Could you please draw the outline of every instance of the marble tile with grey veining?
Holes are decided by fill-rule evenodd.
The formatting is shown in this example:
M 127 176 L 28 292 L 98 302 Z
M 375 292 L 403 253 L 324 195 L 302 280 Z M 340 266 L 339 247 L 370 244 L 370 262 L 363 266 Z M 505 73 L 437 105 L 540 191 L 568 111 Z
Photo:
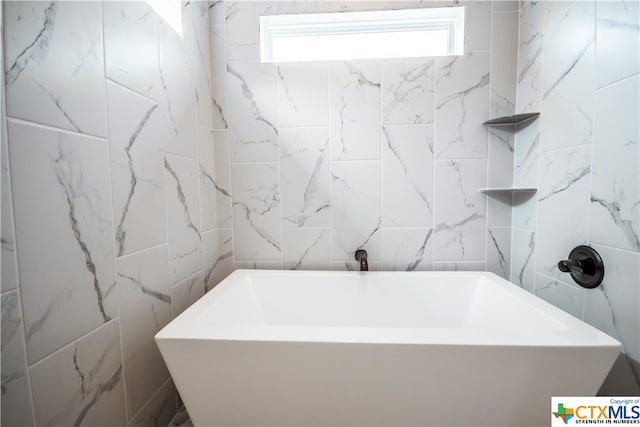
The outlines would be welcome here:
M 205 293 L 212 289 L 232 272 L 234 268 L 233 261 L 233 252 L 232 229 L 220 229 L 209 232 L 203 234 L 203 257 L 204 279 Z
M 637 75 L 596 91 L 596 114 L 597 120 L 595 124 L 591 182 L 589 240 L 606 245 L 638 252 L 640 248 L 640 176 L 640 129 L 637 124 L 640 113 L 640 76 Z
M 1 291 L 4 292 L 14 289 L 18 287 L 18 271 L 14 221 L 13 198 L 11 188 L 11 181 L 10 166 L 8 148 L 8 141 L 5 133 L 5 126 L 6 122 L 2 118 L 2 129 L 0 165 L 1 169 L 0 174 L 0 181 L 1 185 L 0 194 L 1 212 L 0 216 L 1 222 L 0 232 L 1 248 L 1 258 L 0 265 L 3 267 L 0 269 L 1 277 Z
M 172 316 L 175 318 L 200 298 L 204 295 L 204 284 L 202 271 L 171 287 L 171 306 Z
M 12 172 L 20 279 L 29 362 L 33 363 L 117 316 L 114 259 L 114 244 L 107 141 L 18 123 L 10 122 L 8 127 Z
M 159 27 L 159 69 L 162 89 L 161 102 L 163 116 L 165 152 L 192 158 L 197 158 L 196 119 L 195 85 L 193 77 L 193 61 L 192 52 L 186 45 L 182 37 L 178 34 L 167 24 L 161 21 Z
M 487 227 L 487 270 L 496 274 L 508 280 L 510 279 L 511 261 L 511 239 L 512 231 L 510 227 Z
M 293 128 L 281 129 L 279 141 L 280 149 L 280 165 L 281 205 L 282 227 L 326 227 L 330 225 L 330 183 L 329 160 L 329 136 L 327 127 L 317 128 Z
M 544 2 L 545 12 L 545 37 L 543 59 L 543 99 L 542 108 L 544 115 L 541 125 L 543 134 L 542 147 L 545 151 L 592 142 L 595 85 L 594 24 L 594 2 Z
M 383 249 L 382 258 L 382 270 L 387 271 L 427 271 L 433 269 L 433 228 L 382 228 Z
M 278 157 L 278 125 L 276 68 L 274 64 L 260 63 L 256 60 L 230 61 L 227 65 L 227 79 L 228 85 L 231 155 L 231 162 L 260 162 L 277 161 Z
M 585 289 L 581 288 L 577 285 L 571 285 L 542 273 L 536 271 L 534 294 L 579 319 L 583 319 L 585 300 Z
M 596 20 L 596 27 L 595 31 L 596 37 L 596 75 L 597 87 L 600 88 L 640 72 L 640 2 L 623 0 L 619 1 L 596 2 L 595 6 Z
M 361 162 L 333 162 L 331 171 L 332 183 L 332 261 L 350 261 L 354 259 L 354 254 L 357 249 L 366 249 L 370 260 L 382 260 L 381 226 L 382 222 L 381 179 L 381 168 L 380 161 L 363 161 Z
M 372 0 L 300 0 L 279 0 L 275 2 L 277 14 L 323 13 L 332 12 L 348 12 L 357 11 L 376 10 L 380 9 L 380 1 Z
M 518 52 L 516 113 L 539 112 L 542 104 L 542 73 L 544 25 L 544 8 L 546 2 L 538 1 L 522 1 L 519 17 L 519 39 Z
M 486 160 L 472 159 L 454 161 L 435 161 L 435 203 L 438 207 L 435 212 L 434 249 L 436 261 L 479 261 L 485 259 L 486 220 L 486 195 L 477 191 L 486 185 Z
M 164 245 L 118 259 L 117 264 L 120 319 L 127 404 L 127 418 L 131 419 L 145 403 L 168 378 L 169 374 L 153 338 L 172 318 L 172 308 L 167 247 Z
M 6 293 L 1 296 L 1 400 L 2 407 L 1 420 L 3 426 L 33 426 L 33 409 L 31 404 L 29 382 L 27 374 L 27 363 L 25 349 L 24 332 L 18 290 Z
M 437 0 L 382 0 L 382 7 L 384 10 L 407 9 L 422 8 L 426 8 L 437 7 Z
M 261 164 L 232 164 L 233 205 L 234 243 L 234 256 L 236 260 L 267 261 L 281 260 L 280 197 L 278 164 L 268 163 Z
M 330 266 L 331 234 L 329 229 L 325 228 L 297 229 L 299 228 L 287 228 L 282 230 L 283 246 L 283 268 L 287 270 L 329 270 Z
M 511 249 L 512 247 L 511 258 L 511 274 L 510 281 L 530 292 L 534 292 L 535 270 L 535 254 L 536 247 L 535 232 L 524 230 L 517 228 L 513 228 L 512 232 Z
M 515 145 L 513 178 L 514 186 L 521 187 L 538 187 L 538 180 L 540 152 L 540 119 L 535 121 L 516 126 Z
M 202 268 L 201 261 L 201 235 L 198 184 L 198 161 L 174 156 L 166 155 L 164 160 L 165 176 L 165 186 L 167 205 L 167 219 L 169 254 L 169 258 L 171 270 L 171 283 L 176 284 Z
M 490 67 L 491 71 L 490 91 L 491 117 L 500 117 L 514 114 L 516 105 L 517 73 L 519 17 L 518 9 L 507 13 L 493 13 L 491 25 L 492 30 Z M 492 3 L 503 3 L 503 0 Z
M 121 426 L 126 424 L 123 376 L 123 369 L 121 357 L 120 337 L 117 320 L 113 320 L 29 368 L 35 411 L 36 425 L 102 425 Z
M 490 127 L 488 130 L 489 135 L 488 144 L 488 162 L 489 166 L 487 180 L 488 187 L 509 187 L 513 186 L 514 176 L 514 131 L 513 127 Z
M 484 261 L 481 262 L 475 261 L 471 262 L 434 262 L 434 271 L 486 271 L 486 266 Z
M 282 261 L 234 261 L 234 269 L 249 269 L 272 270 L 282 270 Z
M 436 58 L 436 80 L 435 119 L 436 123 L 447 123 L 447 126 L 436 126 L 435 141 L 435 154 L 438 159 L 487 158 L 487 128 L 481 124 L 489 118 L 489 89 L 490 75 L 489 52 L 474 52 L 461 56 Z
M 213 96 L 212 63 L 212 53 L 210 45 L 209 11 L 207 1 L 188 1 L 183 6 L 183 24 L 184 40 L 192 51 L 193 67 L 193 78 L 195 86 L 195 97 L 197 122 L 209 128 L 214 128 L 213 112 L 216 107 Z
M 415 58 L 383 60 L 382 65 L 382 94 L 383 124 L 432 124 L 434 120 L 435 70 L 434 59 Z
M 328 67 L 326 62 L 309 62 L 305 63 L 279 63 L 276 68 L 278 80 L 278 98 L 279 126 L 283 127 L 298 126 L 327 126 L 329 122 L 329 100 L 328 77 Z
M 106 77 L 157 102 L 161 102 L 161 86 L 159 70 L 158 45 L 158 16 L 146 2 L 110 1 L 103 4 L 105 63 Z
M 210 27 L 211 69 L 211 79 L 212 85 L 210 93 L 212 106 L 212 117 L 214 129 L 228 129 L 228 124 L 229 116 L 227 94 L 227 66 L 226 55 L 225 34 L 223 24 Z M 221 5 L 223 0 L 218 0 Z
M 218 227 L 218 214 L 217 201 L 219 193 L 215 170 L 215 132 L 199 124 L 197 125 L 198 147 L 198 168 L 200 199 L 201 231 L 208 231 Z
M 383 129 L 383 227 L 432 227 L 433 223 L 433 125 L 417 125 L 405 126 L 385 125 Z
M 176 399 L 177 390 L 171 379 L 168 379 L 162 386 L 150 399 L 145 405 L 134 417 L 127 426 L 144 426 L 163 427 L 168 426 L 176 413 L 177 404 Z
M 235 0 L 233 1 L 225 1 L 225 21 L 226 35 L 227 57 L 230 60 L 247 59 L 259 59 L 259 16 L 270 15 L 275 12 L 275 1 L 270 0 L 262 1 L 253 1 Z
M 212 26 L 224 25 L 225 21 L 225 0 L 209 0 L 208 2 L 209 20 L 209 24 Z
M 587 241 L 587 215 L 576 215 L 580 212 L 587 213 L 589 206 L 589 176 L 591 168 L 591 145 L 544 153 L 541 160 L 541 180 L 538 194 L 537 245 L 536 251 L 537 257 L 537 270 L 553 277 L 565 276 L 557 268 L 557 262 L 567 257 L 572 248 Z
M 159 105 L 112 82 L 107 82 L 110 157 L 111 161 L 111 175 L 115 228 L 116 255 L 121 256 L 166 242 L 165 201 L 163 175 L 162 117 Z
M 228 228 L 232 227 L 232 198 L 231 189 L 229 132 L 225 130 L 214 131 L 214 155 L 215 165 L 214 169 L 215 173 L 215 186 L 217 194 L 216 200 L 217 214 L 217 223 L 219 228 Z
M 594 244 L 593 246 L 601 256 L 606 267 L 605 276 L 601 285 L 598 288 L 586 291 L 584 320 L 588 323 L 617 339 L 623 344 L 624 353 L 635 360 L 640 360 L 640 317 L 638 309 L 638 302 L 640 298 L 640 291 L 637 280 L 640 275 L 640 254 L 616 249 Z
M 51 1 L 47 2 L 4 2 L 5 46 L 5 73 L 7 112 L 9 116 L 96 136 L 106 136 L 106 119 L 101 9 L 101 4 L 97 2 L 84 2 L 80 3 Z
M 330 68 L 330 106 L 331 112 L 330 119 L 332 160 L 349 160 L 380 159 L 380 148 L 381 140 L 380 131 L 381 119 L 380 115 L 381 101 L 381 71 L 379 61 L 348 61 L 331 63 Z

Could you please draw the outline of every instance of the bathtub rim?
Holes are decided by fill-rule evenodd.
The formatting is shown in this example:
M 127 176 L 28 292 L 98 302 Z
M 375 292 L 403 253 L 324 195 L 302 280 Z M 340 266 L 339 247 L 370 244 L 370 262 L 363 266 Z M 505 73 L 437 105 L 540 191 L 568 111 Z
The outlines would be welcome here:
M 202 340 L 260 342 L 282 342 L 399 345 L 489 346 L 512 347 L 582 347 L 586 349 L 593 347 L 615 347 L 622 351 L 621 342 L 594 327 L 493 273 L 481 271 L 436 271 L 402 272 L 380 271 L 370 272 L 334 271 L 293 271 L 240 269 L 235 271 L 156 334 L 155 339 L 157 343 L 167 340 Z M 534 308 L 564 326 L 562 335 L 550 331 L 533 335 L 507 336 L 504 330 L 491 331 L 471 328 L 419 328 L 341 327 L 266 325 L 221 326 L 201 325 L 199 321 L 213 299 L 223 298 L 227 290 L 247 275 L 280 276 L 284 274 L 302 276 L 309 275 L 331 277 L 343 276 L 357 277 L 363 274 L 379 277 L 390 276 L 403 276 L 424 277 L 435 276 L 480 278 L 482 283 L 489 283 Z

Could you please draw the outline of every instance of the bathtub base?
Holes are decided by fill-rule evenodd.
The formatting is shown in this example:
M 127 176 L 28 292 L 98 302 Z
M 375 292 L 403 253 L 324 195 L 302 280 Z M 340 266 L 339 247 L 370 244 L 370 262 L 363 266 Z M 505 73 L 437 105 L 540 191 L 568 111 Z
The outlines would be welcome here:
M 197 426 L 538 426 L 550 424 L 551 396 L 595 395 L 617 354 L 615 349 L 592 349 L 586 354 L 579 348 L 554 348 L 526 347 L 494 348 L 479 346 L 449 346 L 325 343 L 283 343 L 228 341 L 196 342 L 187 340 L 179 345 L 160 347 L 193 422 Z M 201 371 L 192 366 L 207 366 Z

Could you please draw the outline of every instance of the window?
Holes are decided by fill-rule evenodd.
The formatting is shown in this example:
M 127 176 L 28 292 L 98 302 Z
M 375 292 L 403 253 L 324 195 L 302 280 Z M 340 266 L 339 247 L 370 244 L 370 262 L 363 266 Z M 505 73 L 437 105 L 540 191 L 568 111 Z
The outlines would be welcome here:
M 286 62 L 411 57 L 462 55 L 464 38 L 464 7 L 446 7 L 385 11 L 353 12 L 260 16 L 260 45 L 262 62 Z

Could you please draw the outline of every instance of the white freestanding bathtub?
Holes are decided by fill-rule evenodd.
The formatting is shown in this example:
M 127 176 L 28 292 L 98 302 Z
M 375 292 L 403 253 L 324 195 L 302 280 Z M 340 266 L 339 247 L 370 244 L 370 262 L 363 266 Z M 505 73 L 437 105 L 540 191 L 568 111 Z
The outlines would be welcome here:
M 551 396 L 594 396 L 621 349 L 619 342 L 493 274 L 481 272 L 300 272 L 237 270 L 157 334 L 155 339 L 195 426 L 541 426 L 550 424 Z

